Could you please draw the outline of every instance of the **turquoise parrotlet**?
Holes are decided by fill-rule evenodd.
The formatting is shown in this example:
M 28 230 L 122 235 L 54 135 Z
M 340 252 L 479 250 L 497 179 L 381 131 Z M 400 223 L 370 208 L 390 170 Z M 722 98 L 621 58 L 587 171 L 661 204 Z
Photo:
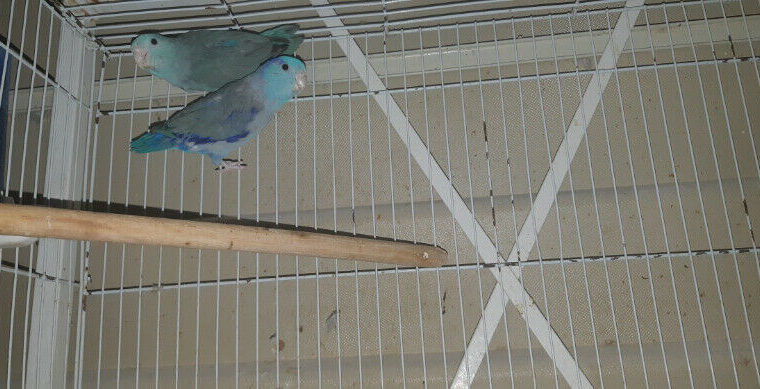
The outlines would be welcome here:
M 245 165 L 240 161 L 223 160 L 225 156 L 256 137 L 283 105 L 296 96 L 306 83 L 305 63 L 300 59 L 290 56 L 278 56 L 265 62 L 254 72 L 238 80 L 232 81 L 215 91 L 195 100 L 166 120 L 152 124 L 148 131 L 131 140 L 130 150 L 137 153 L 146 153 L 170 149 L 178 149 L 184 152 L 203 154 L 209 157 L 218 170 L 242 169 Z
M 242 78 L 256 70 L 260 65 L 269 59 L 281 55 L 293 55 L 303 40 L 303 36 L 297 33 L 299 26 L 295 24 L 284 24 L 259 33 L 246 31 L 218 30 L 195 30 L 175 35 L 164 35 L 156 33 L 141 34 L 132 41 L 131 48 L 137 66 L 166 81 L 186 91 L 213 91 L 234 80 Z

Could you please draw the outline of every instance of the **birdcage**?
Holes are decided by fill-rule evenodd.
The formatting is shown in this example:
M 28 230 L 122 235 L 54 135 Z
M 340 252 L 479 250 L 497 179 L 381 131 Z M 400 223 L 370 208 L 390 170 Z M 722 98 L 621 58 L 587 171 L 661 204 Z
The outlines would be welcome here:
M 2 237 L 0 283 L 0 378 L 7 387 L 628 387 L 757 387 L 760 383 L 760 266 L 756 236 L 760 218 L 760 1 L 654 1 L 482 0 L 467 1 L 189 0 L 1 0 L 2 180 L 3 224 L 21 223 L 6 210 L 77 211 L 85 219 L 109 216 L 307 232 L 314 230 L 364 242 L 440 246 L 449 254 L 442 266 L 428 267 L 344 260 L 345 246 L 331 243 L 334 255 L 294 254 L 284 240 L 282 252 L 179 247 L 168 244 L 103 242 L 91 234 L 70 239 Z M 203 95 L 177 88 L 137 67 L 128 45 L 138 33 L 149 30 L 170 34 L 199 29 L 260 30 L 295 22 L 306 37 L 297 52 L 307 66 L 308 86 L 282 108 L 259 136 L 232 154 L 249 165 L 243 170 L 219 174 L 203 156 L 176 151 L 130 154 L 129 140 Z M 127 225 L 115 218 L 107 227 L 127 234 Z

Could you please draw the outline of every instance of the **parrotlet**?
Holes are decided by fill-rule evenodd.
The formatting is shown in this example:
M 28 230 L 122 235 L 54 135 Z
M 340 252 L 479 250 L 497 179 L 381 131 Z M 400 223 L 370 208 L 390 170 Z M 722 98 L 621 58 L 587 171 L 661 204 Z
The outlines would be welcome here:
M 223 160 L 225 156 L 248 142 L 259 134 L 281 107 L 298 94 L 306 85 L 306 74 L 304 62 L 298 58 L 290 56 L 278 56 L 265 62 L 254 72 L 238 80 L 233 81 L 216 90 L 194 101 L 164 121 L 153 123 L 146 132 L 133 139 L 130 146 L 131 152 L 146 153 L 168 149 L 178 149 L 184 152 L 203 154 L 209 157 L 218 170 L 241 169 L 246 165 L 239 161 Z
M 260 33 L 244 31 L 218 30 L 196 30 L 171 36 L 154 33 L 138 35 L 131 43 L 131 48 L 136 64 L 151 73 L 186 91 L 214 91 L 231 81 L 239 79 L 253 72 L 268 59 L 281 55 L 293 55 L 303 40 L 303 36 L 297 33 L 299 26 L 295 24 L 287 24 L 278 26 Z

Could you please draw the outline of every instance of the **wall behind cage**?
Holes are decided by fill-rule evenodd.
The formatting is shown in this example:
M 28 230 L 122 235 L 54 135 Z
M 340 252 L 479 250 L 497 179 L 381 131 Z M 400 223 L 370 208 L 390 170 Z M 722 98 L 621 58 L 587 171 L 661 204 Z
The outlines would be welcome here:
M 293 384 L 298 379 L 355 385 L 360 382 L 450 383 L 495 281 L 477 257 L 477 251 L 443 205 L 444 194 L 433 191 L 424 165 L 411 160 L 403 135 L 415 131 L 444 170 L 502 254 L 509 251 L 592 75 L 619 11 L 599 11 L 351 36 L 392 92 L 388 100 L 377 102 L 339 47 L 344 37 L 308 39 L 298 52 L 306 61 L 312 88 L 287 105 L 259 138 L 239 151 L 249 168 L 241 172 L 218 176 L 203 157 L 171 151 L 143 156 L 128 153 L 128 140 L 196 98 L 136 68 L 130 56 L 111 56 L 95 71 L 94 100 L 85 199 L 120 210 L 180 211 L 208 221 L 219 215 L 436 243 L 450 251 L 453 266 L 433 271 L 402 270 L 321 259 L 88 243 L 89 279 L 87 286 L 82 363 L 86 383 L 201 381 Z M 714 374 L 722 384 L 754 382 L 751 346 L 756 344 L 758 276 L 756 243 L 749 228 L 760 223 L 757 123 L 760 112 L 752 102 L 759 95 L 757 9 L 747 6 L 744 17 L 734 3 L 706 7 L 706 19 L 699 4 L 648 7 L 638 20 L 615 68 L 598 70 L 613 74 L 580 147 L 539 236 L 537 248 L 521 255 L 522 283 L 594 384 L 632 383 L 646 375 L 650 384 L 708 382 Z M 514 307 L 508 305 L 475 384 L 528 385 L 535 379 L 542 385 L 554 383 L 554 366 Z M 40 195 L 46 148 L 48 118 L 35 122 L 40 87 L 25 88 L 33 73 L 22 63 L 18 90 L 11 91 L 16 107 L 6 175 L 11 188 Z M 17 302 L 12 346 L 0 342 L 12 357 L 10 370 L 23 365 L 25 274 L 14 277 L 9 268 L 27 266 L 33 254 L 3 250 L 2 294 Z M 397 103 L 412 126 L 396 133 L 382 109 Z M 27 38 L 23 53 L 34 53 Z M 10 41 L 34 34 L 19 32 Z

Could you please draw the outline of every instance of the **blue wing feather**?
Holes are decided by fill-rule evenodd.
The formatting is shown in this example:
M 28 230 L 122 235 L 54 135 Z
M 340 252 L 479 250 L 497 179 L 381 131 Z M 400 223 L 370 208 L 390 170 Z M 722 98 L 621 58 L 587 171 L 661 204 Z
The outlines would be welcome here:
M 184 109 L 176 113 L 166 121 L 165 129 L 179 135 L 191 135 L 197 137 L 199 141 L 204 138 L 220 141 L 230 139 L 243 139 L 249 132 L 248 125 L 264 110 L 260 95 L 253 92 L 249 83 L 242 81 L 231 83 L 194 101 Z
M 130 149 L 135 152 L 140 153 L 146 153 L 168 149 L 171 149 L 177 147 L 177 140 L 174 134 L 163 132 L 146 132 L 133 139 L 130 144 Z
M 239 41 L 237 40 L 221 40 L 223 41 L 216 42 L 215 41 L 214 46 L 223 47 L 235 47 L 239 45 Z

